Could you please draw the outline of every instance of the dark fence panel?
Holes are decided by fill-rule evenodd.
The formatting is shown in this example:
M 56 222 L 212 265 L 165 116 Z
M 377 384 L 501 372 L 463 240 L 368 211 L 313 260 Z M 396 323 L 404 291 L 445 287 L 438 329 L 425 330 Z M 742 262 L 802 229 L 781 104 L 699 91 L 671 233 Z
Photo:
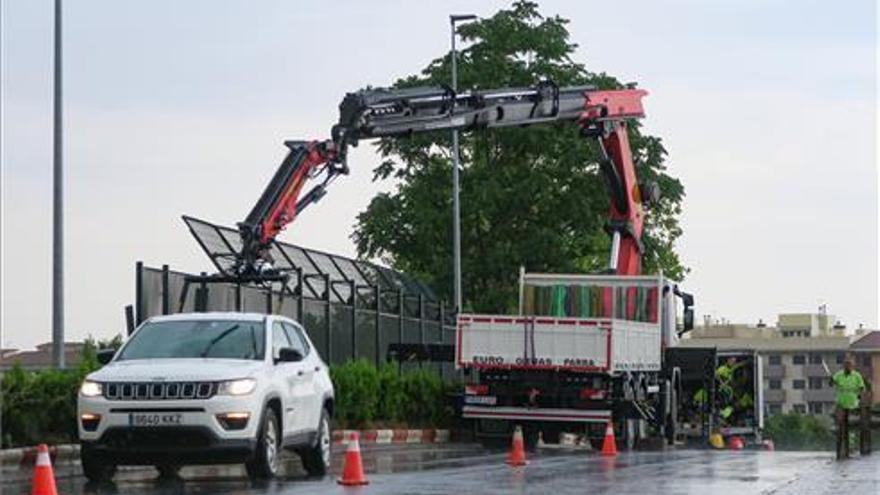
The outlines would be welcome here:
M 336 289 L 327 302 L 326 285 L 320 277 L 308 277 L 312 287 L 318 290 L 303 290 L 307 297 L 300 298 L 293 290 L 276 285 L 272 288 L 219 283 L 186 282 L 188 274 L 171 270 L 167 267 L 153 268 L 138 263 L 136 267 L 136 325 L 154 315 L 199 311 L 237 311 L 281 314 L 302 323 L 319 353 L 331 364 L 337 365 L 353 359 L 361 358 L 378 365 L 389 358 L 389 346 L 396 343 L 453 344 L 455 340 L 454 316 L 445 311 L 442 303 L 424 300 L 424 296 L 402 293 L 400 288 L 387 285 L 358 286 L 356 297 L 352 297 L 351 285 L 333 284 Z M 404 370 L 421 368 L 435 370 L 447 380 L 457 376 L 453 363 L 408 362 L 401 365 Z M 377 313 L 377 294 L 381 313 Z

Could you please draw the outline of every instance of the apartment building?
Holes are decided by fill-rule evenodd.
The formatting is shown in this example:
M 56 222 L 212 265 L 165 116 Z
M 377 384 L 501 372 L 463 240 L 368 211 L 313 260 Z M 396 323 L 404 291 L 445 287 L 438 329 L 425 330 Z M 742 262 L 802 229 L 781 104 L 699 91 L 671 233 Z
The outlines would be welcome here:
M 682 340 L 681 345 L 687 347 L 714 347 L 722 351 L 757 351 L 763 365 L 763 391 L 767 414 L 798 413 L 823 415 L 834 413 L 835 393 L 828 376 L 841 368 L 844 360 L 851 349 L 852 339 L 847 335 L 846 328 L 837 321 L 834 316 L 822 311 L 818 313 L 787 313 L 778 315 L 776 326 L 734 324 L 727 322 L 713 322 L 707 319 L 703 327 L 695 329 L 688 338 Z M 857 364 L 868 379 L 876 371 L 876 379 L 880 380 L 880 332 L 871 332 L 878 335 L 864 343 L 862 353 L 866 356 L 877 356 L 877 363 L 869 370 L 861 368 L 874 357 L 857 359 Z
M 832 414 L 834 408 L 835 394 L 827 375 L 840 369 L 849 350 L 850 342 L 849 337 L 780 337 L 736 338 L 723 337 L 719 338 L 693 338 L 682 340 L 680 344 L 685 347 L 714 347 L 721 351 L 757 351 L 762 363 L 764 400 L 767 414 L 788 413 Z
M 869 384 L 873 384 L 872 397 L 872 403 L 880 403 L 880 384 L 880 331 L 872 331 L 861 334 L 851 345 L 850 351 L 859 370 L 863 375 Z

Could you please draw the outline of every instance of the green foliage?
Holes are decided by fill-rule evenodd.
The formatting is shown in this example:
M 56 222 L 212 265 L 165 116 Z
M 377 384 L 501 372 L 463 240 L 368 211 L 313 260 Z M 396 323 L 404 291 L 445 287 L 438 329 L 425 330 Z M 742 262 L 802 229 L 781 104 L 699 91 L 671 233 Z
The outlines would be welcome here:
M 331 369 L 331 377 L 334 383 L 336 398 L 334 416 L 339 428 L 360 428 L 372 426 L 378 421 L 386 425 L 405 424 L 411 427 L 424 426 L 436 426 L 449 423 L 454 414 L 446 397 L 449 390 L 435 371 L 424 369 L 399 373 L 397 363 L 384 363 L 378 370 L 366 360 L 356 360 Z
M 770 417 L 766 422 L 764 432 L 765 436 L 773 440 L 777 449 L 784 450 L 834 450 L 834 433 L 827 418 L 822 418 L 810 415 L 792 413 L 790 414 L 777 414 Z
M 68 370 L 56 370 L 26 371 L 17 366 L 3 375 L 2 386 L 2 417 L 3 447 L 22 445 L 33 445 L 39 443 L 60 443 L 74 441 L 77 436 L 76 413 L 76 398 L 78 389 L 85 375 L 91 371 L 90 365 L 84 365 Z
M 605 187 L 598 168 L 599 151 L 594 141 L 581 138 L 576 124 L 560 124 L 470 132 L 462 136 L 461 216 L 465 306 L 469 311 L 504 312 L 516 306 L 516 278 L 519 264 L 539 272 L 590 272 L 603 268 L 610 243 L 603 229 L 609 206 Z M 449 256 L 451 250 L 451 137 L 449 131 L 383 139 L 377 146 L 385 161 L 374 170 L 374 180 L 396 179 L 397 185 L 391 193 L 379 193 L 359 216 L 353 236 L 360 256 L 380 259 L 427 282 L 449 300 L 452 283 Z M 592 72 L 570 58 L 577 46 L 570 42 L 565 18 L 541 16 L 534 2 L 520 0 L 493 16 L 457 28 L 468 46 L 459 54 L 459 86 L 465 88 L 494 88 L 532 85 L 546 77 L 561 85 L 589 84 L 608 89 L 624 87 L 619 80 L 604 73 Z M 665 149 L 659 138 L 642 133 L 637 122 L 629 126 L 630 142 L 641 180 L 657 181 L 664 199 L 647 216 L 644 235 L 644 270 L 650 273 L 662 269 L 666 275 L 680 280 L 687 272 L 672 247 L 681 233 L 678 221 L 684 191 L 681 182 L 665 173 Z M 446 55 L 433 60 L 422 72 L 396 81 L 395 87 L 449 84 L 451 59 Z
M 117 336 L 110 340 L 95 341 L 91 337 L 85 340 L 80 362 L 74 367 L 63 370 L 50 369 L 34 371 L 25 370 L 17 365 L 3 375 L 0 384 L 0 398 L 2 402 L 0 414 L 2 418 L 2 447 L 33 445 L 40 443 L 67 443 L 77 441 L 76 410 L 77 393 L 82 381 L 86 375 L 99 368 L 96 356 L 97 350 L 114 346 L 118 347 L 121 343 L 121 337 Z
M 362 427 L 371 423 L 375 418 L 379 401 L 380 387 L 379 374 L 375 367 L 365 360 L 361 359 L 352 361 L 336 368 L 331 368 L 331 378 L 334 384 L 335 392 L 335 410 L 334 415 L 340 423 L 352 427 Z
M 404 410 L 404 418 L 409 426 L 434 426 L 442 423 L 453 414 L 445 400 L 445 392 L 442 380 L 435 371 L 423 369 L 411 371 L 402 375 L 401 379 L 406 400 Z
M 377 414 L 377 417 L 388 422 L 395 423 L 403 422 L 406 418 L 406 414 L 405 410 L 408 400 L 404 383 L 400 376 L 397 364 L 390 362 L 384 362 L 379 369 L 380 389 L 380 395 Z

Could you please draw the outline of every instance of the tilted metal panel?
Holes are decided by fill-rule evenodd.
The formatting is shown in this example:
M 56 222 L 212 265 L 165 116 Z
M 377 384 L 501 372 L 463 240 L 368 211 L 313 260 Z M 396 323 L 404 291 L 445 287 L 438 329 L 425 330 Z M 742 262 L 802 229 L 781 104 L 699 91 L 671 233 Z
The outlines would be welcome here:
M 268 250 L 275 269 L 288 275 L 288 286 L 292 291 L 298 286 L 297 269 L 303 272 L 304 298 L 322 299 L 326 290 L 324 277 L 328 275 L 331 286 L 330 297 L 333 302 L 349 302 L 351 294 L 350 281 L 359 286 L 377 286 L 384 292 L 403 290 L 408 297 L 421 295 L 426 303 L 437 301 L 436 294 L 426 285 L 392 269 L 291 244 L 274 241 Z M 233 269 L 242 245 L 238 230 L 184 215 L 184 220 L 193 235 L 219 271 L 225 275 L 234 275 Z

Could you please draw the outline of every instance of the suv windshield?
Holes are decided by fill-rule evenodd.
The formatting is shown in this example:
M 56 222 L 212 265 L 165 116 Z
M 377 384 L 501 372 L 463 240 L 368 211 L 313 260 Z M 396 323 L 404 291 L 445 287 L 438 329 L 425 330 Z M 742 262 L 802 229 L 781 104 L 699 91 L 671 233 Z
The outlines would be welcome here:
M 219 358 L 257 360 L 264 359 L 264 324 L 258 321 L 211 320 L 193 320 L 191 321 L 168 321 L 147 323 L 139 329 L 123 349 L 117 360 L 127 360 L 161 358 Z

